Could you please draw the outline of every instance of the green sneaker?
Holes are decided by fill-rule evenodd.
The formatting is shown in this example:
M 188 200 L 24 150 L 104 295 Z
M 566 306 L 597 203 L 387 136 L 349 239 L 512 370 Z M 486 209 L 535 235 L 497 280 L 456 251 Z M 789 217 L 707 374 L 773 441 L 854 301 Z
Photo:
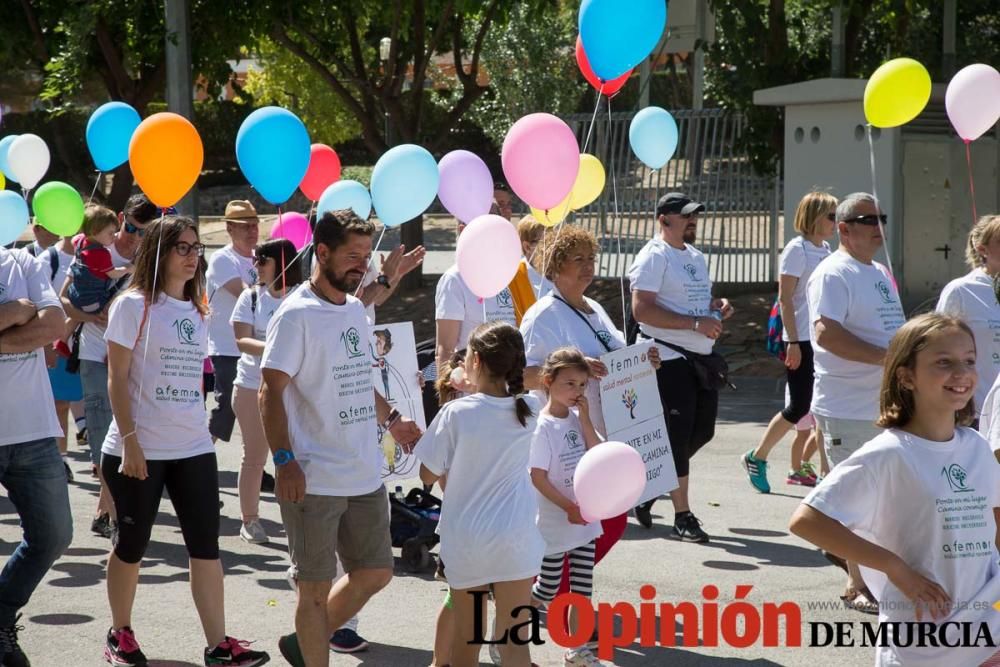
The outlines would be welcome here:
M 278 644 L 279 650 L 281 654 L 292 667 L 305 667 L 305 661 L 303 656 L 295 633 L 280 637 Z
M 741 464 L 744 468 L 753 487 L 760 492 L 765 494 L 770 493 L 770 487 L 767 478 L 767 461 L 755 458 L 753 455 L 754 450 L 750 450 L 741 456 Z

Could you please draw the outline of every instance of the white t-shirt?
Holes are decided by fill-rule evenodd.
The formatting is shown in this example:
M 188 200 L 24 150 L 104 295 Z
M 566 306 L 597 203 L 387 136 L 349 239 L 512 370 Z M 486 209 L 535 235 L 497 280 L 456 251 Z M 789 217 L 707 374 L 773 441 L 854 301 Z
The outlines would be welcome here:
M 830 246 L 825 241 L 818 247 L 800 235 L 788 242 L 781 255 L 779 265 L 779 274 L 798 278 L 792 299 L 797 336 L 796 342 L 804 342 L 811 341 L 812 329 L 810 325 L 807 292 L 808 281 L 817 266 L 831 254 Z M 782 340 L 789 343 L 790 339 L 786 328 L 782 333 Z
M 85 323 L 81 330 L 79 353 L 79 359 L 101 363 L 106 363 L 107 355 L 107 345 L 104 337 L 106 328 L 92 323 Z M 111 244 L 108 248 L 112 258 L 113 266 L 122 267 L 133 264 L 119 253 L 115 244 Z
M 373 492 L 380 486 L 383 455 L 378 445 L 375 400 L 369 350 L 369 329 L 362 302 L 349 294 L 344 305 L 336 305 L 318 297 L 307 283 L 287 295 L 268 326 L 261 368 L 280 370 L 292 378 L 283 394 L 292 450 L 305 474 L 307 494 L 331 496 L 356 496 Z
M 53 395 L 42 348 L 24 353 L 0 354 L 0 396 L 4 397 L 0 402 L 0 445 L 19 444 L 50 437 L 61 437 L 63 433 L 55 412 Z M 62 312 L 61 303 L 49 281 L 50 267 L 22 251 L 12 251 L 0 246 L 0 304 L 24 298 L 31 301 L 39 311 L 46 308 L 55 308 Z
M 553 283 L 543 276 L 529 263 L 527 263 L 527 269 L 529 282 L 535 294 L 536 299 L 540 299 L 548 294 L 553 290 Z
M 938 312 L 961 318 L 969 325 L 973 332 L 977 350 L 976 366 L 978 377 L 978 382 L 975 397 L 977 408 L 982 408 L 988 393 L 1000 371 L 1000 305 L 998 305 L 991 278 L 981 269 L 974 269 L 966 275 L 956 279 L 947 284 L 941 294 L 936 308 Z
M 415 452 L 418 459 L 435 475 L 448 474 L 448 482 L 437 531 L 441 537 L 441 559 L 446 564 L 448 581 L 452 587 L 462 589 L 498 582 L 531 578 L 539 573 L 546 546 L 536 524 L 538 511 L 537 494 L 530 479 L 528 468 L 532 437 L 537 417 L 530 417 L 525 428 L 516 419 L 513 397 L 491 397 L 479 393 L 449 402 L 442 407 L 417 445 Z M 541 406 L 529 396 L 527 400 L 536 416 Z
M 575 471 L 578 463 L 587 450 L 577 411 L 571 408 L 568 418 L 559 418 L 545 414 L 539 415 L 537 427 L 532 440 L 529 467 L 547 470 L 547 477 L 554 487 L 570 500 L 576 502 L 573 484 Z M 591 542 L 603 533 L 600 521 L 584 525 L 571 524 L 568 520 L 566 512 L 539 493 L 538 498 L 539 509 L 537 525 L 547 545 L 545 556 L 563 553 Z
M 210 310 L 209 317 L 208 348 L 209 356 L 240 356 L 230 318 L 238 298 L 224 288 L 225 284 L 237 278 L 246 286 L 258 283 L 258 276 L 251 257 L 245 257 L 236 252 L 231 243 L 211 254 L 206 275 Z
M 571 306 L 556 299 L 557 291 L 554 287 L 552 293 L 543 297 L 530 307 L 522 319 L 520 330 L 525 343 L 527 367 L 540 367 L 551 353 L 561 347 L 570 346 L 577 347 L 586 357 L 598 358 L 607 353 L 608 348 L 615 350 L 626 346 L 624 336 L 615 326 L 610 317 L 597 301 L 584 297 L 587 303 L 594 312 L 589 314 L 583 313 L 597 334 L 579 317 L 573 311 Z M 588 384 L 586 393 L 594 426 L 598 433 L 607 435 L 601 407 L 599 381 L 591 379 Z M 534 391 L 534 395 L 544 403 L 544 392 Z M 607 344 L 607 348 L 602 344 L 601 339 Z
M 987 440 L 994 451 L 1000 450 L 1000 375 L 998 375 L 993 384 L 988 390 L 980 411 L 979 422 L 979 431 Z
M 879 263 L 865 264 L 838 250 L 817 267 L 807 284 L 810 322 L 815 323 L 822 316 L 838 322 L 852 334 L 870 344 L 885 348 L 905 319 L 894 281 L 885 267 Z M 882 373 L 882 366 L 847 360 L 833 354 L 814 341 L 814 365 L 815 379 L 812 412 L 823 417 L 871 421 L 877 417 Z
M 238 299 L 230 320 L 231 325 L 237 323 L 250 324 L 253 328 L 253 337 L 264 342 L 269 321 L 282 302 L 284 298 L 272 296 L 269 290 L 264 285 L 255 285 L 244 290 Z M 260 364 L 261 357 L 243 353 L 237 365 L 237 373 L 234 385 L 256 391 L 260 386 L 261 377 Z M 254 307 L 253 292 L 257 293 L 256 306 Z
M 135 290 L 124 292 L 112 302 L 105 339 L 132 350 L 128 385 L 130 404 L 138 441 L 148 460 L 176 460 L 213 452 L 214 448 L 207 426 L 202 383 L 203 362 L 206 355 L 207 323 L 192 303 L 161 295 L 157 303 L 149 307 L 144 324 L 145 296 Z M 122 456 L 122 440 L 118 425 L 113 418 L 102 448 L 103 454 Z
M 502 320 L 516 326 L 513 298 L 509 289 L 505 288 L 494 297 L 483 300 L 476 296 L 468 287 L 462 279 L 456 266 L 452 266 L 440 278 L 436 288 L 435 303 L 435 320 L 456 320 L 462 322 L 456 347 L 459 351 L 465 349 L 469 335 L 476 327 L 486 321 Z
M 973 430 L 959 427 L 950 442 L 931 442 L 892 428 L 879 435 L 834 469 L 805 499 L 806 504 L 839 522 L 857 534 L 895 554 L 913 568 L 941 586 L 959 606 L 937 624 L 971 622 L 975 633 L 980 622 L 988 623 L 993 637 L 1000 637 L 1000 614 L 991 607 L 1000 597 L 1000 570 L 997 565 L 996 530 L 993 508 L 1000 506 L 1000 468 L 985 441 Z M 876 648 L 876 665 L 935 667 L 942 665 L 979 665 L 998 650 L 994 647 L 941 648 L 917 648 L 915 644 L 909 648 Z M 880 603 L 879 622 L 916 621 L 912 604 L 882 572 L 861 567 L 864 580 Z M 952 638 L 960 637 L 961 630 L 952 627 L 947 634 Z
M 674 248 L 660 238 L 652 238 L 637 254 L 628 273 L 632 291 L 648 291 L 657 293 L 656 304 L 662 308 L 678 314 L 696 317 L 711 317 L 712 285 L 704 255 L 688 243 L 682 250 Z M 715 340 L 693 330 L 664 329 L 640 323 L 640 331 L 649 338 L 658 338 L 698 354 L 711 354 Z M 660 346 L 661 359 L 666 360 L 680 357 L 679 352 Z

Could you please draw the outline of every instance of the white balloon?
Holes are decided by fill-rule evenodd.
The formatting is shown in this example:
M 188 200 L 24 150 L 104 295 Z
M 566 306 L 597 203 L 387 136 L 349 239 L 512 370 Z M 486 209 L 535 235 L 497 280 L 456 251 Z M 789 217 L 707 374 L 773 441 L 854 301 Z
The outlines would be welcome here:
M 49 168 L 50 162 L 50 151 L 42 138 L 33 134 L 23 134 L 12 142 L 7 157 L 7 163 L 16 181 L 23 187 L 27 189 L 32 189 L 39 183 Z

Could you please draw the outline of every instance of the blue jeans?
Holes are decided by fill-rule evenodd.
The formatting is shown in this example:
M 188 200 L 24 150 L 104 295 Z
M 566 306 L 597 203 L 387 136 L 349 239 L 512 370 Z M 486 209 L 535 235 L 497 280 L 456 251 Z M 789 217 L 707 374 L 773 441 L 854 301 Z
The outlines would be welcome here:
M 0 446 L 0 483 L 6 490 L 19 515 L 23 532 L 23 539 L 0 573 L 0 627 L 13 626 L 18 610 L 27 604 L 31 595 L 48 570 L 70 544 L 72 537 L 72 521 L 68 496 L 68 482 L 64 466 L 54 437 L 17 444 Z
M 88 435 L 88 444 L 90 449 L 92 464 L 101 466 L 101 450 L 108 430 L 113 418 L 113 414 L 108 393 L 108 364 L 87 360 L 80 360 L 80 375 Z

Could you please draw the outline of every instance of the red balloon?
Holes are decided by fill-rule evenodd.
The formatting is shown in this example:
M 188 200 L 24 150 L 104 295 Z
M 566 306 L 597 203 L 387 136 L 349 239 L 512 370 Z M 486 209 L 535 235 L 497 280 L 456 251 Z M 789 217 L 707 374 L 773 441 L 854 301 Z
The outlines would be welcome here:
M 325 190 L 328 186 L 340 180 L 341 174 L 341 162 L 335 151 L 330 147 L 323 144 L 312 144 L 310 151 L 311 155 L 307 171 L 301 182 L 299 187 L 309 200 L 318 201 Z
M 578 35 L 576 42 L 575 54 L 579 69 L 586 80 L 597 90 L 606 96 L 610 97 L 618 93 L 628 80 L 633 70 L 630 70 L 622 75 L 614 79 L 603 83 L 593 71 L 583 47 L 581 37 Z

